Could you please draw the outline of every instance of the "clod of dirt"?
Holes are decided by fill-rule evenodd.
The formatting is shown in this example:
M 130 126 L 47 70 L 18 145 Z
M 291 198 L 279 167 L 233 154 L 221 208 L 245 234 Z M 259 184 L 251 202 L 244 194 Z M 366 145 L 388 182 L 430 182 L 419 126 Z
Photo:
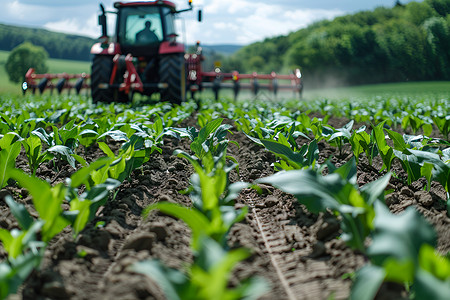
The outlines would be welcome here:
M 277 198 L 272 196 L 268 196 L 270 197 L 267 197 L 264 203 L 267 208 L 275 206 L 278 202 L 279 202 Z
M 11 196 L 11 194 L 6 190 L 0 190 L 0 201 L 3 201 L 1 202 L 5 201 L 6 196 Z
M 58 281 L 52 281 L 54 282 L 45 283 L 41 291 L 43 295 L 51 298 L 52 299 L 66 299 L 70 297 L 62 283 Z
M 105 228 L 105 230 L 109 232 L 113 237 L 117 238 L 121 238 L 124 234 L 125 231 L 121 225 L 115 220 L 111 220 Z
M 322 256 L 326 253 L 326 249 L 325 245 L 322 241 L 318 241 L 313 245 L 312 249 L 312 253 L 308 257 L 315 258 Z
M 93 248 L 99 250 L 103 251 L 107 251 L 108 250 L 111 239 L 111 234 L 108 232 L 104 230 L 98 229 L 93 229 L 84 233 L 79 236 L 78 244 Z
M 385 201 L 386 205 L 388 205 L 389 206 L 393 204 L 397 204 L 399 201 L 398 195 L 396 193 L 392 193 L 385 196 Z
M 412 190 L 405 186 L 405 187 L 402 188 L 400 193 L 405 196 L 410 197 L 414 197 L 414 192 Z
M 140 233 L 133 236 L 129 237 L 123 246 L 123 249 L 133 249 L 137 251 L 146 250 L 150 250 L 155 242 L 157 237 L 155 233 Z
M 429 207 L 433 205 L 433 201 L 434 202 L 432 197 L 431 194 L 425 191 L 419 191 L 414 194 L 415 199 L 422 205 L 425 207 Z
M 338 220 L 329 218 L 331 219 L 329 219 L 325 220 L 320 226 L 316 234 L 317 239 L 321 241 L 322 241 L 329 237 L 340 230 L 340 225 Z
M 158 241 L 162 241 L 165 240 L 168 235 L 167 229 L 166 229 L 164 224 L 160 223 L 161 224 L 152 224 L 152 226 L 149 230 L 155 234 Z

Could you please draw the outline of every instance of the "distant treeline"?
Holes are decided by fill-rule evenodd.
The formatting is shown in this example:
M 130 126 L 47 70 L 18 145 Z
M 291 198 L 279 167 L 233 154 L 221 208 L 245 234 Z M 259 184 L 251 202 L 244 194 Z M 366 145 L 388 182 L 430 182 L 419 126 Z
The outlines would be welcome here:
M 305 83 L 309 85 L 322 86 L 329 83 L 338 85 L 420 80 L 450 80 L 450 0 L 426 0 L 422 2 L 411 2 L 402 6 L 399 0 L 393 8 L 379 7 L 372 11 L 363 11 L 355 14 L 338 17 L 331 21 L 322 21 L 288 35 L 268 39 L 244 47 L 229 58 L 223 58 L 223 66 L 228 71 L 234 69 L 243 72 L 284 72 L 300 67 L 304 76 Z
M 23 42 L 28 41 L 35 45 L 41 46 L 45 48 L 51 58 L 90 61 L 90 50 L 95 40 L 91 38 L 48 31 L 49 30 L 13 26 L 0 24 L 0 50 L 10 51 L 11 50 Z

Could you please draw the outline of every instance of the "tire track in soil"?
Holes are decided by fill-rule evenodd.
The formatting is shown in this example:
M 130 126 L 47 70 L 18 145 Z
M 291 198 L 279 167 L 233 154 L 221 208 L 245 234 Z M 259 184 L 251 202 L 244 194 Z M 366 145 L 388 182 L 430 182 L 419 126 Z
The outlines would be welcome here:
M 294 300 L 295 299 L 326 299 L 333 294 L 334 299 L 348 299 L 349 284 L 341 279 L 337 278 L 328 258 L 324 258 L 322 253 L 318 253 L 316 248 L 311 245 L 311 239 L 307 237 L 308 233 L 303 232 L 299 226 L 293 224 L 289 217 L 289 213 L 282 213 L 271 204 L 267 205 L 264 199 L 247 195 L 244 200 L 249 207 L 249 211 L 252 220 L 250 223 L 259 235 L 257 238 L 264 254 L 269 256 L 272 265 L 275 270 L 281 286 L 286 294 L 284 299 Z M 304 248 L 293 251 L 287 235 L 292 235 L 305 240 Z
M 262 224 L 254 206 L 254 203 L 252 203 L 251 199 L 247 199 L 247 204 L 248 202 L 252 214 L 257 225 L 259 231 L 264 242 L 264 245 L 266 248 L 271 260 L 271 262 L 276 271 L 278 277 L 289 299 L 296 299 L 295 295 L 290 287 L 290 285 L 287 280 L 283 273 L 282 266 L 281 268 L 282 262 L 281 263 L 282 258 L 274 251 L 273 247 L 279 245 L 277 242 L 281 239 L 277 236 L 273 237 L 269 230 L 271 228 L 266 224 Z

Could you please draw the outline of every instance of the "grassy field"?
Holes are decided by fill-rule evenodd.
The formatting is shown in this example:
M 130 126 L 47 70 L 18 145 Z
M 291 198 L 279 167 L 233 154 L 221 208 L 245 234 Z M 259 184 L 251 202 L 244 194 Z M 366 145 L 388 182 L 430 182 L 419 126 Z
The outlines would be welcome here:
M 447 98 L 450 94 L 450 81 L 434 81 L 430 82 L 409 82 L 395 83 L 377 84 L 347 87 L 309 90 L 305 89 L 304 97 L 307 99 L 312 99 L 321 98 L 334 99 L 370 97 L 407 97 L 411 96 L 418 97 L 440 97 Z
M 56 59 L 49 59 L 47 63 L 49 67 L 49 73 L 60 73 L 64 72 L 71 73 L 81 73 L 83 72 L 90 73 L 90 62 L 82 61 L 76 61 Z M 13 95 L 19 95 L 22 93 L 21 88 L 21 83 L 16 83 L 10 82 L 5 69 L 5 64 L 8 58 L 9 52 L 5 51 L 0 51 L 0 95 L 10 94 Z
M 352 87 L 330 88 L 308 90 L 307 79 L 305 79 L 305 89 L 303 95 L 303 100 L 313 100 L 318 98 L 335 99 L 353 98 L 392 97 L 404 97 L 408 96 L 421 97 L 430 97 L 428 96 L 448 98 L 450 94 L 450 81 L 436 82 L 411 82 L 367 85 Z M 60 73 L 64 72 L 71 73 L 81 73 L 83 72 L 90 73 L 90 62 L 82 61 L 75 61 L 56 59 L 48 59 L 49 73 Z M 19 95 L 22 93 L 20 84 L 10 82 L 4 68 L 9 52 L 5 51 L 0 51 L 0 95 Z M 239 99 L 251 100 L 255 98 L 251 92 L 243 90 L 239 95 Z M 266 91 L 261 91 L 257 98 L 263 99 L 274 100 L 273 94 Z M 292 92 L 281 92 L 277 98 L 293 98 Z M 233 97 L 232 91 L 221 90 L 220 95 L 224 97 Z M 210 98 L 214 97 L 212 91 L 204 91 L 202 97 Z

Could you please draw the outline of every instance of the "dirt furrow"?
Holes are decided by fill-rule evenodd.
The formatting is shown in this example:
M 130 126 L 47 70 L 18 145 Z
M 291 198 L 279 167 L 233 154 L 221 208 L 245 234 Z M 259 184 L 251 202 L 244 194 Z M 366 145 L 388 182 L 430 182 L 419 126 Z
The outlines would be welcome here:
M 277 253 L 272 248 L 274 244 L 278 246 L 277 240 L 280 238 L 272 236 L 270 232 L 270 227 L 269 227 L 261 222 L 259 217 L 253 204 L 251 199 L 247 199 L 248 203 L 249 203 L 250 209 L 258 228 L 264 242 L 264 246 L 265 246 L 270 257 L 272 265 L 273 265 L 277 273 L 277 275 L 285 291 L 288 296 L 288 299 L 297 299 L 293 291 L 291 290 L 290 285 L 287 280 L 281 267 L 282 263 L 282 257 Z
M 331 223 L 331 221 L 326 221 L 324 216 L 316 216 L 303 212 L 301 208 L 291 196 L 285 195 L 274 189 L 270 195 L 259 195 L 255 192 L 246 193 L 244 201 L 249 207 L 248 223 L 257 234 L 256 239 L 260 248 L 259 254 L 268 256 L 275 272 L 278 281 L 276 285 L 283 288 L 285 295 L 282 299 L 326 299 L 332 295 L 335 299 L 347 299 L 349 295 L 350 281 L 341 279 L 341 275 L 353 269 L 359 260 L 345 267 L 337 267 L 333 266 L 336 242 L 330 237 L 339 230 L 329 230 L 328 238 L 322 241 L 317 239 L 317 233 L 323 225 Z M 323 235 L 323 229 L 319 235 Z

